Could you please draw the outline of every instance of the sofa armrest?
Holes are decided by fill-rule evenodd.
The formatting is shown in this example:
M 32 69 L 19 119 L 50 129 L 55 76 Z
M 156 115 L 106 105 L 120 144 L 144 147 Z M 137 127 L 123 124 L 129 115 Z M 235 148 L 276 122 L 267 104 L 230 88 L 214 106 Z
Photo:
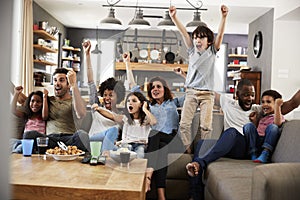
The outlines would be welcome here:
M 286 199 L 293 200 L 299 199 L 300 195 L 300 187 L 299 189 L 300 181 L 300 163 L 274 163 L 270 164 L 266 164 L 255 167 L 253 171 L 252 182 L 252 199 L 257 200 L 263 200 L 267 199 L 278 200 Z

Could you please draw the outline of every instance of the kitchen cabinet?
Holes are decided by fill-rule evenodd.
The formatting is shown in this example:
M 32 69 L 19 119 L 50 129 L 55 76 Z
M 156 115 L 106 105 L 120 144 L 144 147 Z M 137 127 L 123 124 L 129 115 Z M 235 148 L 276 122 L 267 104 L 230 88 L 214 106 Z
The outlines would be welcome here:
M 62 49 L 62 67 L 71 68 L 73 68 L 74 71 L 80 71 L 80 66 L 81 62 L 80 55 L 81 49 L 79 48 L 75 48 L 71 46 L 63 46 Z
M 241 71 L 238 78 L 234 80 L 235 90 L 236 92 L 236 88 L 238 83 L 240 79 L 249 79 L 252 83 L 254 85 L 255 91 L 255 98 L 254 103 L 256 104 L 260 104 L 261 90 L 261 71 Z M 233 94 L 234 98 L 236 98 L 235 93 Z

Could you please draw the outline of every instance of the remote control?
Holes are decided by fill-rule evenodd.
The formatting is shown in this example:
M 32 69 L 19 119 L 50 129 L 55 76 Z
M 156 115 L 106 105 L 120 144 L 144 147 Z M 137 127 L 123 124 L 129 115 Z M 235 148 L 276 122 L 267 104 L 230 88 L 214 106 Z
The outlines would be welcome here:
M 91 159 L 91 155 L 88 155 L 84 156 L 84 158 L 80 161 L 85 164 L 89 163 Z
M 98 160 L 98 164 L 103 165 L 105 165 L 106 161 L 106 157 L 104 156 L 100 156 Z
M 97 165 L 98 164 L 98 160 L 97 157 L 92 157 L 90 161 L 90 165 Z

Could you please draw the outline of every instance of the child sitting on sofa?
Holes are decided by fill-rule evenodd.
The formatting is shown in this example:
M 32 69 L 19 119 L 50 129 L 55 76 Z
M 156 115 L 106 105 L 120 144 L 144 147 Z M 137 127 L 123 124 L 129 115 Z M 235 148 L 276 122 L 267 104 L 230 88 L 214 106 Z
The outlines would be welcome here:
M 267 163 L 270 158 L 270 154 L 273 152 L 281 133 L 280 128 L 282 124 L 285 120 L 281 112 L 281 107 L 283 103 L 282 96 L 277 91 L 273 90 L 266 90 L 262 95 L 262 109 L 260 113 L 252 112 L 249 117 L 251 122 L 246 124 L 243 128 L 244 134 L 249 136 L 249 144 L 250 148 L 251 158 L 254 162 L 263 163 Z M 257 152 L 261 152 L 260 156 L 256 157 Z
M 23 106 L 20 107 L 20 109 L 17 109 L 17 102 L 19 98 L 20 95 L 22 95 L 23 88 L 22 86 L 18 86 L 14 88 L 14 94 L 11 106 L 12 113 L 19 118 L 23 119 L 25 123 L 24 132 L 37 132 L 43 134 L 47 133 L 46 132 L 46 120 L 48 117 L 48 102 L 47 98 L 48 96 L 48 92 L 45 88 L 44 90 L 44 94 L 42 91 L 35 91 L 30 93 L 28 97 L 25 101 Z M 21 141 L 17 140 L 13 146 L 12 151 L 14 153 L 21 153 L 22 151 Z

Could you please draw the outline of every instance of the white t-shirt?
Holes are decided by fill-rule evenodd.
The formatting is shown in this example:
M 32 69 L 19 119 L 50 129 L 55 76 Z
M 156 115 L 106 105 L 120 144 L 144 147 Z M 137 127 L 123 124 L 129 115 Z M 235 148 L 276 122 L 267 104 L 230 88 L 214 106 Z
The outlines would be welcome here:
M 229 97 L 224 94 L 221 94 L 220 99 L 220 104 L 224 114 L 224 130 L 228 129 L 228 128 L 232 127 L 236 129 L 243 135 L 243 126 L 248 123 L 250 122 L 249 117 L 250 113 L 254 112 L 254 111 L 258 112 L 261 110 L 261 106 L 254 103 L 249 111 L 245 111 L 239 106 L 238 101 L 233 99 Z
M 90 137 L 98 133 L 100 133 L 114 126 L 115 126 L 119 127 L 117 123 L 116 122 L 105 117 L 98 112 L 94 111 L 94 113 L 92 110 L 92 122 L 91 127 L 89 133 L 89 135 Z M 114 113 L 110 111 L 104 108 L 102 108 L 109 112 Z
M 147 119 L 145 119 L 146 123 L 145 123 L 142 125 L 140 125 L 140 121 L 136 119 L 134 119 L 134 123 L 132 125 L 128 123 L 128 119 L 124 114 L 123 120 L 124 124 L 123 125 L 122 136 L 122 140 L 128 142 L 128 143 L 133 142 L 139 142 L 143 143 L 144 142 L 148 143 L 148 138 L 151 128 L 149 124 L 148 122 L 147 124 Z

